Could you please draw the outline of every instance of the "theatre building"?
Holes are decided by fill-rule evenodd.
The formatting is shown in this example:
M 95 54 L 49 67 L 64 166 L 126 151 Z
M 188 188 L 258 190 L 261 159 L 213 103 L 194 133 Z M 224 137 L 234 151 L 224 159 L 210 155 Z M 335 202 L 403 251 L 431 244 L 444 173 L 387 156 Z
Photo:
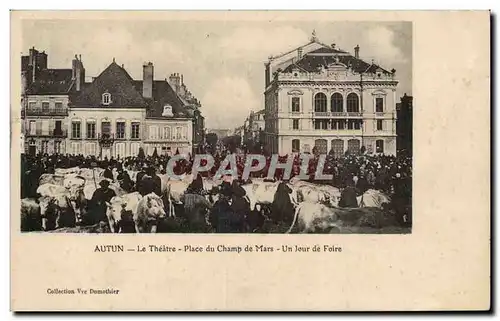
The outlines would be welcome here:
M 175 136 L 170 135 L 165 136 L 165 132 L 159 130 L 173 126 L 182 127 L 175 118 L 163 117 L 154 120 L 154 124 L 152 124 L 149 117 L 157 115 L 156 110 L 161 107 L 163 114 L 163 109 L 169 105 L 176 105 L 175 102 L 169 102 L 172 98 L 168 93 L 171 89 L 166 80 L 157 82 L 153 78 L 153 63 L 147 63 L 143 64 L 143 80 L 134 80 L 123 67 L 118 65 L 114 60 L 107 68 L 78 94 L 72 97 L 69 106 L 68 129 L 68 148 L 70 153 L 74 154 L 93 155 L 103 158 L 137 156 L 141 147 L 147 153 L 152 154 L 152 147 L 167 148 L 166 144 L 170 142 L 176 146 L 190 148 L 190 139 L 187 135 L 183 138 L 182 133 L 189 130 L 187 123 L 181 131 L 180 140 L 176 130 Z M 171 141 L 173 136 L 175 140 L 175 144 Z M 155 145 L 158 143 L 164 143 L 164 145 Z M 151 129 L 157 126 L 157 130 Z
M 266 84 L 265 95 L 265 141 L 268 149 L 273 153 L 286 154 L 293 152 L 303 152 L 332 153 L 336 156 L 344 155 L 346 151 L 352 154 L 359 154 L 363 149 L 368 153 L 396 154 L 396 90 L 398 83 L 395 76 L 395 69 L 389 71 L 373 62 L 367 63 L 360 58 L 360 47 L 356 46 L 353 54 L 339 48 L 334 44 L 329 46 L 320 42 L 313 33 L 310 42 L 294 50 L 276 57 L 270 57 L 266 64 L 265 77 Z

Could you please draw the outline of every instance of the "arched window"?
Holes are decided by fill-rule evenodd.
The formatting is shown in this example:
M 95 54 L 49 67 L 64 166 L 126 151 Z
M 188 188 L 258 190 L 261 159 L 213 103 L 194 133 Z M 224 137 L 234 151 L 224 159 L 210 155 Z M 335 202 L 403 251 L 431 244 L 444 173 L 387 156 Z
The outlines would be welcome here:
M 335 139 L 331 141 L 331 146 L 332 144 L 331 150 L 333 150 L 333 153 L 334 157 L 340 157 L 344 155 L 344 141 L 340 139 Z
M 319 93 L 315 95 L 314 102 L 314 107 L 315 112 L 327 112 L 327 98 L 325 94 L 323 93 Z
M 321 154 L 327 154 L 327 140 L 325 139 L 316 139 L 315 142 L 315 147 L 318 153 Z
M 350 93 L 347 97 L 347 112 L 359 112 L 359 99 L 358 95 L 354 93 Z
M 334 112 L 343 112 L 343 98 L 341 94 L 339 93 L 334 93 L 331 98 L 331 111 Z
M 360 151 L 360 141 L 356 139 L 351 139 L 349 140 L 348 141 L 348 150 L 349 154 L 354 155 L 359 155 Z
M 111 94 L 107 93 L 103 93 L 105 94 L 102 94 L 102 104 L 105 105 L 109 105 L 111 102 Z

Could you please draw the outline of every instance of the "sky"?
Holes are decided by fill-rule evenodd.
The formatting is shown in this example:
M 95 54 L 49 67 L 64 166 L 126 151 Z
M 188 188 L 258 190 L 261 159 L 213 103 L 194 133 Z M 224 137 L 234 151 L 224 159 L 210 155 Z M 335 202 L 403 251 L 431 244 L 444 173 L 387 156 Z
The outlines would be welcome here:
M 23 54 L 27 54 L 30 47 L 34 47 L 47 53 L 49 68 L 71 68 L 71 61 L 76 54 L 81 55 L 87 77 L 96 77 L 115 59 L 118 64 L 122 64 L 134 79 L 142 80 L 142 64 L 151 61 L 154 65 L 154 76 L 156 80 L 166 79 L 172 73 L 184 74 L 184 82 L 189 89 L 201 102 L 207 128 L 234 128 L 242 125 L 251 110 L 256 111 L 264 108 L 264 64 L 270 55 L 277 55 L 307 43 L 314 29 L 321 43 L 330 44 L 335 43 L 337 47 L 352 53 L 355 46 L 360 45 L 360 58 L 368 62 L 373 60 L 387 70 L 396 69 L 396 76 L 399 81 L 397 92 L 398 100 L 405 93 L 412 95 L 412 25 L 408 22 L 352 22 L 334 21 L 330 22 L 300 21 L 194 21 L 94 20 L 24 20 L 23 25 Z

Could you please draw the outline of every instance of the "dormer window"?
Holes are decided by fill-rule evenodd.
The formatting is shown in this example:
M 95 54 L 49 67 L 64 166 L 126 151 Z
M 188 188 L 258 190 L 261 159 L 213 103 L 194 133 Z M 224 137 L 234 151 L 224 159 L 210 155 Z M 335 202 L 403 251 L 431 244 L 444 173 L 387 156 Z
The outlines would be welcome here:
M 162 116 L 171 116 L 169 117 L 173 116 L 172 107 L 171 105 L 166 105 L 163 107 L 163 111 Z
M 111 94 L 107 93 L 104 93 L 102 96 L 102 104 L 105 105 L 109 105 L 111 102 Z

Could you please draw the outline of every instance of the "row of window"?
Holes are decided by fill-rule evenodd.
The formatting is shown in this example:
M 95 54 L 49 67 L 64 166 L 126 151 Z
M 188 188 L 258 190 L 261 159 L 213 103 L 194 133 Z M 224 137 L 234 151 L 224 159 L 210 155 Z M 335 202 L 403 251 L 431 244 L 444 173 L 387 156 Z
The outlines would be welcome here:
M 314 97 L 314 112 L 327 112 L 327 98 L 326 94 L 322 93 L 317 93 Z M 360 112 L 359 101 L 359 96 L 355 93 L 348 93 L 346 103 L 347 105 L 346 112 Z M 331 112 L 344 112 L 343 98 L 342 94 L 338 93 L 334 93 L 331 97 Z M 375 108 L 376 112 L 383 112 L 384 108 L 384 98 L 378 96 L 375 100 Z M 292 97 L 292 112 L 300 112 L 300 97 Z
M 344 140 L 339 139 L 335 139 L 331 141 L 331 150 L 335 156 L 340 156 L 344 154 Z M 351 154 L 360 154 L 360 141 L 356 139 L 350 139 L 347 143 L 347 151 Z M 328 141 L 325 139 L 316 139 L 314 146 L 319 154 L 325 154 L 330 151 L 328 151 Z M 299 139 L 292 139 L 292 152 L 301 152 L 301 144 Z M 384 153 L 384 140 L 377 140 L 375 145 L 376 149 L 376 153 Z M 371 153 L 372 149 L 370 145 L 367 151 Z
M 82 129 L 81 122 L 77 121 L 73 121 L 71 124 L 71 138 L 76 139 L 82 139 Z M 96 130 L 96 122 L 86 122 L 86 139 L 94 139 L 97 137 Z M 116 130 L 115 137 L 118 139 L 126 139 L 126 126 L 125 122 L 116 122 Z M 131 122 L 131 139 L 140 139 L 140 122 Z M 111 122 L 103 121 L 101 124 L 101 134 L 111 134 Z
M 101 152 L 103 153 L 102 157 L 107 156 L 108 158 L 112 156 L 116 157 L 121 156 L 126 156 L 126 147 L 125 143 L 115 143 L 113 150 L 113 155 L 110 149 L 102 149 L 102 151 L 99 149 L 96 143 L 88 143 L 84 144 L 76 142 L 70 143 L 70 149 L 71 149 L 70 153 L 75 154 L 97 155 Z M 139 151 L 140 145 L 139 143 L 131 143 L 130 146 L 130 151 L 129 155 L 137 155 Z
M 357 130 L 361 129 L 362 124 L 362 120 L 348 120 L 338 119 L 336 120 L 314 120 L 314 128 L 317 130 L 322 130 L 329 129 L 336 130 L 353 129 Z M 299 119 L 292 119 L 292 130 L 299 130 L 300 128 L 299 123 Z M 383 120 L 376 120 L 376 130 L 383 130 Z
M 63 132 L 62 127 L 62 121 L 60 120 L 56 120 L 52 122 L 48 120 L 45 119 L 38 122 L 34 120 L 30 120 L 29 125 L 29 131 L 30 135 L 35 135 L 39 133 L 44 135 L 55 134 L 55 135 L 64 133 Z
M 50 109 L 50 103 L 48 102 L 42 102 L 41 107 L 43 112 L 44 111 L 49 111 Z M 28 104 L 28 109 L 36 109 L 37 107 L 37 103 L 33 101 L 30 101 Z M 63 103 L 61 102 L 57 102 L 56 100 L 55 105 L 55 109 L 58 110 L 62 110 L 63 108 Z
M 170 140 L 170 139 L 174 140 L 178 140 L 187 139 L 187 128 L 179 126 L 175 127 L 166 126 L 161 128 L 155 125 L 151 125 L 153 126 L 149 126 L 149 139 L 153 140 L 162 139 Z
M 49 141 L 43 140 L 45 141 L 41 141 L 40 152 L 44 154 L 48 154 L 52 151 L 49 150 Z M 54 141 L 53 144 L 53 152 L 56 153 L 62 153 L 62 142 L 60 141 Z

